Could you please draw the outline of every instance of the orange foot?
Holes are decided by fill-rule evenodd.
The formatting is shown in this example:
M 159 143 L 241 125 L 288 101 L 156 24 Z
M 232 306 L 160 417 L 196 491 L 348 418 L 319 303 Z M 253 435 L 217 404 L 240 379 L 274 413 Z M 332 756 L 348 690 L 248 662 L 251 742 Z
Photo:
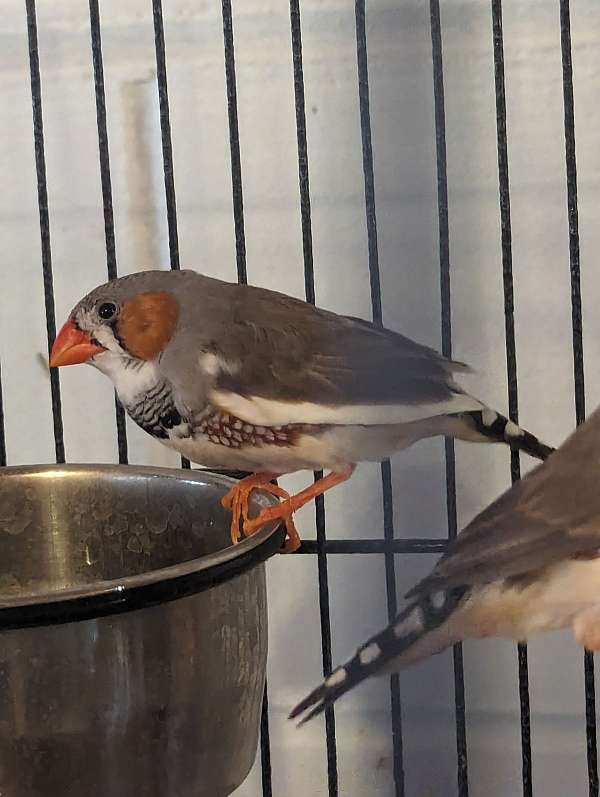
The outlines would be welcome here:
M 254 533 L 267 523 L 277 519 L 283 520 L 286 525 L 289 538 L 283 551 L 288 552 L 293 552 L 300 546 L 301 541 L 293 525 L 292 516 L 294 512 L 319 495 L 350 478 L 356 466 L 352 464 L 345 467 L 339 471 L 331 473 L 315 482 L 310 486 L 294 496 L 287 496 L 283 501 L 274 506 L 263 509 L 256 518 L 245 520 L 244 525 L 245 534 L 250 535 Z M 290 531 L 291 525 L 293 529 L 293 535 Z
M 260 489 L 287 501 L 291 498 L 288 493 L 278 486 L 271 483 L 279 474 L 262 472 L 248 476 L 236 483 L 222 499 L 222 506 L 232 511 L 232 519 L 230 531 L 232 543 L 236 544 L 241 539 L 240 523 L 241 519 L 244 533 L 249 536 L 255 533 L 268 521 L 264 521 L 250 532 L 247 527 L 250 522 L 249 513 L 249 501 L 250 495 L 254 489 Z M 286 553 L 295 551 L 300 546 L 301 541 L 292 519 L 291 512 L 281 516 L 286 527 L 286 533 L 287 539 L 282 552 Z
M 287 538 L 283 553 L 292 553 L 300 547 L 301 541 L 292 518 L 294 512 L 319 495 L 350 478 L 356 467 L 352 464 L 329 474 L 294 496 L 291 496 L 281 488 L 270 483 L 278 474 L 264 473 L 254 474 L 239 481 L 222 500 L 223 507 L 233 510 L 231 530 L 231 539 L 234 544 L 240 540 L 240 519 L 242 519 L 244 535 L 251 536 L 266 524 L 276 520 L 282 520 L 286 526 Z M 248 500 L 251 492 L 258 487 L 283 499 L 279 504 L 263 509 L 256 518 L 250 519 L 248 515 Z

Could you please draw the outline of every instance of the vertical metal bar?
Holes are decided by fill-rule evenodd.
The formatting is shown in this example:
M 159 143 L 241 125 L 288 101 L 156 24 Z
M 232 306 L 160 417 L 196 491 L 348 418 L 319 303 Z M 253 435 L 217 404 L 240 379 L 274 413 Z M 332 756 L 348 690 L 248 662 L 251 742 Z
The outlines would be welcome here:
M 442 353 L 448 358 L 452 357 L 450 256 L 448 206 L 446 133 L 442 35 L 439 0 L 430 0 L 430 10 L 436 137 L 437 180 L 441 304 Z M 457 780 L 459 797 L 469 797 L 464 675 L 462 645 L 458 644 L 453 647 L 454 667 L 456 739 L 457 751 Z M 454 440 L 446 437 L 445 442 L 447 514 L 449 539 L 453 539 L 457 536 L 456 467 Z
M 3 402 L 2 385 L 1 362 L 0 364 L 0 466 L 6 466 L 7 462 L 6 451 L 5 434 L 4 415 Z
M 568 217 L 572 316 L 573 362 L 576 420 L 577 426 L 585 420 L 585 393 L 582 314 L 580 272 L 580 259 L 578 217 L 577 175 L 574 106 L 573 74 L 571 42 L 570 8 L 569 0 L 560 0 L 560 25 L 563 85 L 565 148 Z M 587 750 L 589 787 L 590 797 L 598 797 L 599 790 L 595 694 L 594 657 L 592 651 L 584 651 L 584 664 Z
M 236 245 L 236 255 L 238 275 L 238 281 L 243 284 L 247 283 L 245 232 L 244 223 L 243 200 L 243 191 L 239 137 L 234 41 L 231 0 L 222 0 L 222 9 L 227 97 L 228 103 L 228 113 L 233 202 L 234 225 Z
M 173 161 L 169 106 L 166 65 L 166 59 L 162 5 L 161 0 L 152 0 L 155 40 L 157 75 L 157 82 L 159 102 L 165 189 L 167 210 L 169 245 L 171 268 L 177 271 L 180 267 L 178 243 L 177 217 L 174 181 Z
M 356 0 L 355 5 L 356 34 L 357 46 L 357 61 L 361 134 L 363 157 L 363 167 L 365 199 L 372 311 L 373 321 L 378 324 L 382 323 L 381 287 L 380 283 L 374 179 L 373 156 L 371 134 L 370 105 L 366 29 L 365 0 Z
M 388 622 L 392 623 L 398 613 L 397 602 L 395 560 L 392 545 L 395 536 L 394 528 L 392 478 L 391 465 L 389 460 L 384 460 L 381 464 L 385 551 L 384 555 Z M 394 788 L 395 797 L 405 797 L 405 781 L 403 747 L 402 714 L 400 679 L 397 672 L 390 675 L 390 692 L 393 762 Z
M 56 335 L 55 312 L 48 204 L 44 142 L 41 85 L 39 59 L 35 0 L 26 0 L 26 8 L 32 104 L 33 128 L 40 226 L 42 269 L 44 290 L 48 353 Z M 57 369 L 50 369 L 50 376 L 56 463 L 65 463 L 65 454 L 61 405 L 60 382 Z
M 290 16 L 293 64 L 299 183 L 306 301 L 315 304 L 315 292 L 312 235 L 309 175 L 302 52 L 301 23 L 299 0 L 290 0 Z M 323 670 L 325 677 L 332 672 L 330 610 L 326 545 L 326 528 L 324 499 L 321 494 L 315 501 L 318 575 L 321 628 Z M 326 741 L 328 772 L 328 797 L 338 797 L 337 751 L 334 707 L 329 705 L 325 712 Z M 315 472 L 314 477 L 316 481 L 323 476 L 322 472 Z
M 265 686 L 261 711 L 260 731 L 261 739 L 261 762 L 262 784 L 263 797 L 272 797 L 272 776 L 271 763 L 269 722 L 268 713 L 268 685 L 265 681 Z
M 302 52 L 301 23 L 299 0 L 290 0 L 290 13 L 293 65 L 296 121 L 301 217 L 306 301 L 315 304 L 315 295 L 311 211 L 306 126 L 305 101 Z
M 365 0 L 355 0 L 355 10 L 359 103 L 363 164 L 366 220 L 372 312 L 373 322 L 382 325 L 382 312 L 381 289 L 378 248 L 374 172 L 371 130 Z M 397 613 L 397 603 L 394 554 L 390 546 L 394 539 L 393 498 L 392 489 L 391 466 L 388 460 L 381 463 L 384 523 L 384 537 L 386 542 L 385 565 L 388 618 L 391 623 Z M 394 759 L 394 785 L 396 797 L 402 797 L 405 793 L 405 781 L 403 761 L 402 719 L 399 676 L 395 674 L 390 677 L 390 689 L 393 751 Z
M 332 672 L 332 653 L 330 607 L 326 544 L 326 531 L 324 498 L 321 494 L 315 500 L 315 516 L 317 540 L 317 558 L 322 650 L 323 672 L 326 677 Z M 337 764 L 337 750 L 335 716 L 333 706 L 328 706 L 325 712 L 326 746 L 327 752 L 328 780 L 328 797 L 338 797 L 339 792 Z M 315 480 L 322 478 L 322 473 L 316 471 Z
M 565 152 L 567 187 L 567 207 L 568 211 L 571 291 L 573 348 L 573 357 L 576 421 L 578 425 L 585 420 L 585 396 L 582 315 L 580 275 L 580 261 L 578 217 L 577 180 L 574 110 L 573 77 L 571 47 L 569 0 L 560 0 L 560 20 L 564 113 Z
M 106 112 L 102 49 L 99 5 L 97 0 L 89 0 L 91 43 L 93 62 L 100 170 L 103 203 L 105 238 L 108 280 L 117 279 L 117 270 L 112 193 Z M 124 464 L 128 463 L 128 451 L 126 431 L 125 413 L 115 393 L 115 408 L 119 464 Z
M 170 261 L 171 270 L 180 270 L 176 201 L 174 178 L 173 156 L 170 119 L 166 64 L 166 55 L 162 6 L 161 0 L 152 0 L 154 28 L 160 120 L 164 176 L 168 229 Z M 181 457 L 182 468 L 190 468 L 190 463 L 187 458 Z
M 518 395 L 514 314 L 514 298 L 512 264 L 512 245 L 509 174 L 506 117 L 506 107 L 502 15 L 502 0 L 491 0 L 496 106 L 497 140 L 502 253 L 504 296 L 506 358 L 507 363 L 509 415 L 511 419 L 518 423 Z M 518 650 L 519 688 L 521 716 L 522 768 L 523 791 L 524 797 L 532 797 L 532 773 L 529 687 L 527 645 L 519 644 Z M 511 474 L 513 482 L 520 478 L 520 462 L 518 452 L 513 450 L 511 454 Z
M 247 284 L 246 253 L 243 201 L 243 193 L 238 120 L 234 39 L 231 0 L 222 0 L 222 12 L 226 85 L 227 94 L 233 207 L 238 283 Z M 265 685 L 261 715 L 260 736 L 262 785 L 263 797 L 272 797 L 272 777 L 268 701 L 268 684 Z M 243 478 L 244 474 L 240 473 L 233 477 Z

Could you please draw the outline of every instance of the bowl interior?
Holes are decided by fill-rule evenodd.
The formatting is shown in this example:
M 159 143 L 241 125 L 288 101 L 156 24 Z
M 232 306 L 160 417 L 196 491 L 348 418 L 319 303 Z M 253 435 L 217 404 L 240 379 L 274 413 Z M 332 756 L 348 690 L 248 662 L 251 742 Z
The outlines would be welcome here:
M 0 474 L 0 600 L 81 587 L 94 583 L 138 575 L 211 555 L 231 546 L 229 530 L 231 516 L 219 502 L 233 482 L 225 477 L 204 472 L 115 466 L 70 465 L 1 469 Z M 271 498 L 255 492 L 252 504 L 253 514 Z

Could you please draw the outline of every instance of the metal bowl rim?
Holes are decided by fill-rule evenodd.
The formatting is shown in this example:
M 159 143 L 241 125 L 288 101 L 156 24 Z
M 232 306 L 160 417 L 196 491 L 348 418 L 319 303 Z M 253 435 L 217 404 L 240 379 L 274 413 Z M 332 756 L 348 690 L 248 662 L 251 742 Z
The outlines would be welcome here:
M 70 605 L 80 604 L 76 619 L 83 619 L 155 604 L 195 593 L 226 580 L 262 562 L 279 549 L 283 535 L 275 533 L 282 528 L 278 522 L 272 522 L 251 537 L 213 553 L 171 566 L 150 570 L 144 573 L 115 579 L 98 581 L 84 586 L 34 593 L 25 593 L 13 598 L 0 596 L 0 628 L 70 621 L 70 617 L 59 614 L 60 606 L 68 613 Z M 206 470 L 198 470 L 142 466 L 81 463 L 55 465 L 6 466 L 0 470 L 0 478 L 21 474 L 33 475 L 52 472 L 93 473 L 100 472 L 116 476 L 137 475 L 144 478 L 153 477 L 203 484 L 215 484 L 229 487 L 237 483 L 235 479 Z M 258 491 L 262 501 L 274 505 L 278 500 L 270 494 Z M 14 622 L 15 612 L 24 611 L 23 622 Z M 39 614 L 42 622 L 27 622 L 28 613 L 34 620 Z M 144 594 L 148 594 L 148 601 L 144 602 Z M 128 600 L 135 595 L 136 600 Z M 52 611 L 53 603 L 57 611 Z

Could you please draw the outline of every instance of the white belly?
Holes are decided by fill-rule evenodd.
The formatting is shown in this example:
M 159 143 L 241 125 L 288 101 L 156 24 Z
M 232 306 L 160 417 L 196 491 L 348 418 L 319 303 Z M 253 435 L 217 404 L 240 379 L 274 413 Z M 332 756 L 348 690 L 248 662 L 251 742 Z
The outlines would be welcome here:
M 588 560 L 568 560 L 547 571 L 541 579 L 524 588 L 503 589 L 498 584 L 492 584 L 475 592 L 464 610 L 464 620 L 469 630 L 467 637 L 493 636 L 524 640 L 536 633 L 570 627 L 577 615 L 593 606 L 600 606 L 600 558 Z

